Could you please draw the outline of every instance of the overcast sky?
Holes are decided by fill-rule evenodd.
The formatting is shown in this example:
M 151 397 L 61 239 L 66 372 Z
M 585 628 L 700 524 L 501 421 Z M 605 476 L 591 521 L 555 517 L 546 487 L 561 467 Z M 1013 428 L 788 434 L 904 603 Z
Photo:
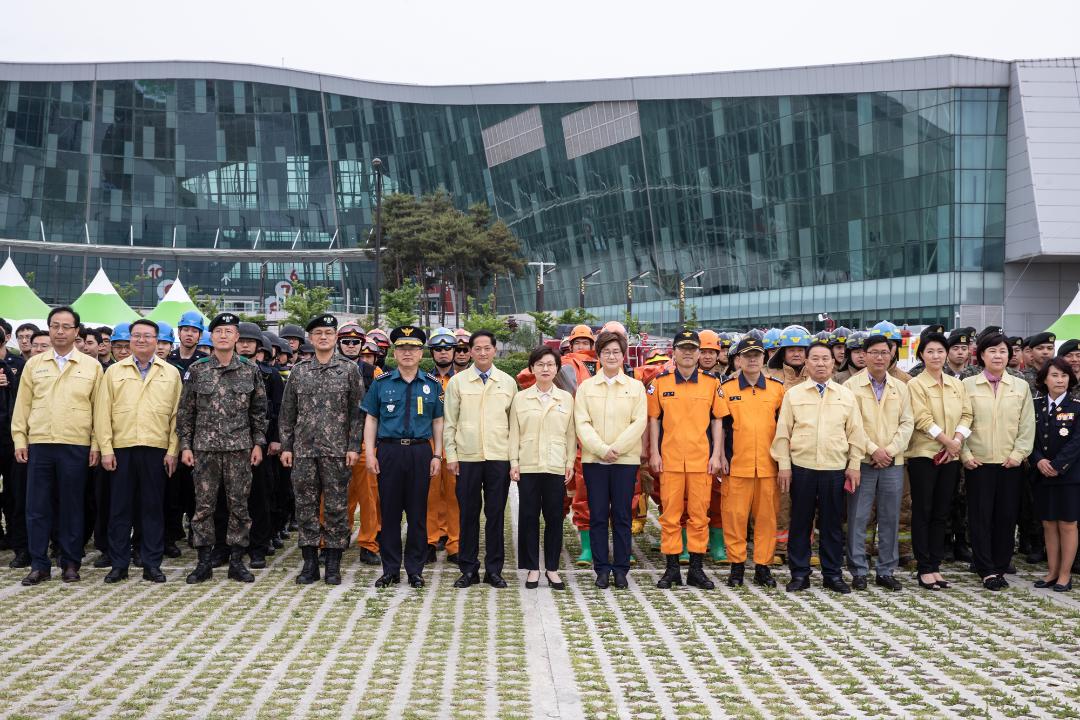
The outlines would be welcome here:
M 1004 59 L 1080 56 L 1080 3 L 1076 0 L 897 0 L 891 3 L 872 0 L 714 0 L 707 2 L 624 0 L 467 0 L 434 2 L 414 0 L 261 0 L 105 0 L 98 2 L 63 0 L 5 0 L 0 11 L 0 61 L 220 60 L 290 67 L 363 79 L 430 84 L 474 83 L 669 74 L 865 61 L 952 53 Z

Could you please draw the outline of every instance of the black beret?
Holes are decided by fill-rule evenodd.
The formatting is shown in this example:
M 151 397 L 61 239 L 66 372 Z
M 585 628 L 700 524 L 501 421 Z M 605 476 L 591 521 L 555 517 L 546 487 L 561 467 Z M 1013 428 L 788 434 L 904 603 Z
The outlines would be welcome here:
M 306 325 L 306 330 L 309 334 L 313 329 L 324 327 L 336 329 L 338 325 L 337 319 L 333 314 L 326 313 L 312 318 Z
M 947 340 L 946 347 L 950 349 L 956 345 L 965 344 L 970 344 L 971 340 L 971 335 L 966 332 L 966 328 L 958 330 L 954 330 L 949 336 Z
M 1071 352 L 1074 352 L 1080 350 L 1080 340 L 1074 339 L 1070 339 L 1062 344 L 1058 350 L 1057 355 L 1059 357 L 1063 357 Z
M 209 329 L 211 332 L 219 326 L 230 326 L 239 327 L 240 321 L 239 316 L 233 313 L 226 312 L 224 313 L 220 313 L 210 322 Z
M 1027 347 L 1033 348 L 1039 345 L 1050 343 L 1051 344 L 1056 343 L 1056 336 L 1050 332 L 1042 332 L 1030 336 L 1024 340 L 1024 346 Z
M 975 336 L 976 343 L 980 343 L 983 339 L 992 335 L 1004 335 L 1004 330 L 999 326 L 995 326 L 991 325 L 984 328 Z

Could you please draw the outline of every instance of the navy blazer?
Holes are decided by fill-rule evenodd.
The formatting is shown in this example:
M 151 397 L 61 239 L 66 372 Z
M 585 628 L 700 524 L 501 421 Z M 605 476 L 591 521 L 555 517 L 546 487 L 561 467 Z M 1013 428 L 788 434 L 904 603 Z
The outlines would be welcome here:
M 1051 417 L 1048 411 L 1048 398 L 1041 393 L 1034 396 L 1036 420 L 1036 435 L 1033 450 L 1029 460 L 1034 467 L 1041 459 L 1048 459 L 1060 475 L 1056 477 L 1046 477 L 1036 469 L 1037 481 L 1049 484 L 1080 483 L 1080 410 L 1080 401 L 1065 395 Z

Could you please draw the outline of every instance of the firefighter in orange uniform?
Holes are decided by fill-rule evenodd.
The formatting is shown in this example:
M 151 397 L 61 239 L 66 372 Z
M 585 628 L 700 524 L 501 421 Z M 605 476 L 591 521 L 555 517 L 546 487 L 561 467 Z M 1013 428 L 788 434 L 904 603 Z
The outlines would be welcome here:
M 650 441 L 650 468 L 660 474 L 663 509 L 660 520 L 662 537 L 661 550 L 666 557 L 666 569 L 656 586 L 663 590 L 682 583 L 679 556 L 682 549 L 681 525 L 684 511 L 687 515 L 687 546 L 691 558 L 686 584 L 713 590 L 714 584 L 704 573 L 703 562 L 708 542 L 708 511 L 712 485 L 716 476 L 726 472 L 726 461 L 723 456 L 722 397 L 720 382 L 713 374 L 698 370 L 700 341 L 697 331 L 684 330 L 676 335 L 674 343 L 675 371 L 660 373 L 647 391 Z
M 652 474 L 649 467 L 650 443 L 649 433 L 646 432 L 643 439 L 642 460 L 637 476 L 632 519 L 632 535 L 641 535 L 647 522 L 648 508 L 648 500 L 650 496 L 659 509 L 660 502 L 659 478 Z M 633 369 L 633 377 L 641 382 L 648 389 L 652 382 L 660 373 L 674 368 L 674 364 L 664 349 L 655 346 L 647 352 L 644 364 Z
M 430 480 L 427 509 L 428 563 L 435 562 L 440 544 L 445 541 L 446 561 L 457 564 L 459 541 L 459 508 L 456 495 L 456 475 L 443 463 L 439 473 Z M 435 368 L 431 374 L 438 379 L 444 391 L 449 380 L 455 373 L 454 355 L 457 339 L 452 331 L 446 328 L 438 328 L 429 336 L 428 343 Z
M 368 472 L 365 463 L 358 463 L 353 466 L 349 489 L 347 514 L 350 521 L 350 533 L 352 520 L 358 506 L 360 513 L 360 526 L 357 533 L 357 543 L 360 548 L 360 561 L 369 565 L 381 565 L 378 534 L 381 530 L 380 506 L 377 475 Z M 383 370 L 376 365 L 379 355 L 379 347 L 376 341 L 367 338 L 361 346 L 360 360 L 374 366 L 374 377 L 382 376 Z
M 747 555 L 747 524 L 752 515 L 754 526 L 754 543 L 755 584 L 771 588 L 777 587 L 769 568 L 775 552 L 777 515 L 779 504 L 779 495 L 776 484 L 777 466 L 771 455 L 770 450 L 776 427 L 776 420 L 785 391 L 783 383 L 762 373 L 765 353 L 762 341 L 754 337 L 745 337 L 735 347 L 740 372 L 723 384 L 722 415 L 730 418 L 732 449 L 729 474 L 722 483 L 723 505 L 723 527 L 731 568 L 727 584 L 731 587 L 742 586 Z

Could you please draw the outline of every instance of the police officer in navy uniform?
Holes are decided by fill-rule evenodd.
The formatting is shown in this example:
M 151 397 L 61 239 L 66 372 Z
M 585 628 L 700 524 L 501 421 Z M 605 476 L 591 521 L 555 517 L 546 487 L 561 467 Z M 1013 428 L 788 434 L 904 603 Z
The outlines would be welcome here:
M 422 574 L 425 562 L 427 541 L 426 523 L 427 499 L 431 477 L 440 472 L 442 451 L 443 402 L 441 382 L 433 376 L 420 370 L 419 366 L 426 340 L 426 334 L 416 326 L 401 326 L 390 332 L 397 369 L 377 377 L 360 406 L 366 414 L 364 438 L 367 471 L 377 474 L 383 530 L 379 547 L 384 573 L 374 584 L 378 589 L 400 582 L 402 551 L 399 526 L 402 512 L 406 513 L 407 529 L 404 563 L 410 586 L 418 589 L 424 585 Z

